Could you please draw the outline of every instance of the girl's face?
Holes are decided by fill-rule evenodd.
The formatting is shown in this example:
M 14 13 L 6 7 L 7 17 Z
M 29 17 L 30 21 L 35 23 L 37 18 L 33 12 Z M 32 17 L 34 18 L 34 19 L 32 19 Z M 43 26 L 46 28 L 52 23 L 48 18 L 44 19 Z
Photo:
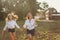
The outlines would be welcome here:
M 29 20 L 33 19 L 31 18 L 33 17 L 29 17 Z
M 28 16 L 30 21 L 32 18 L 32 14 L 31 14 Z
M 12 20 L 12 16 L 10 14 L 8 17 L 9 20 Z

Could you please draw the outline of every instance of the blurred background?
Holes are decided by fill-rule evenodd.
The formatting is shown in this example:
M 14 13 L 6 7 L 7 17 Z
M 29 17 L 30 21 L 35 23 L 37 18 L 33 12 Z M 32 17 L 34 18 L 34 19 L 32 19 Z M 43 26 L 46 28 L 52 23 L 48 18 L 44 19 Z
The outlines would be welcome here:
M 55 19 L 56 18 L 56 19 L 59 19 L 60 17 L 59 16 L 60 16 L 60 9 L 59 8 L 60 7 L 59 4 L 60 1 L 59 0 L 57 1 L 55 0 L 53 1 L 51 0 L 49 1 L 49 0 L 0 0 L 0 20 L 4 20 L 4 19 L 8 13 L 9 13 L 13 11 L 19 16 L 19 19 L 23 19 L 23 17 L 25 17 L 26 15 L 29 11 L 32 12 L 33 16 L 37 16 L 38 14 L 39 18 L 46 18 L 46 15 L 49 15 L 48 17 L 49 17 L 49 19 L 53 19 L 53 18 Z M 56 17 L 56 16 L 58 16 Z M 22 15 L 22 16 L 21 15 Z M 57 17 L 58 17 L 58 18 Z
M 18 24 L 18 26 L 19 24 L 21 28 L 24 23 L 24 22 L 25 18 L 24 20 L 25 16 L 29 13 L 27 12 L 31 12 L 34 18 L 35 19 L 36 19 L 38 26 L 36 29 L 36 34 L 35 32 L 34 40 L 60 40 L 60 7 L 59 3 L 60 5 L 60 0 L 0 0 L 0 33 L 1 33 L 4 26 L 5 24 L 5 19 L 8 13 L 13 12 L 15 12 L 16 16 L 17 14 L 19 18 L 17 22 Z M 19 33 L 15 33 L 17 34 L 16 40 L 25 40 L 26 34 L 26 32 L 25 31 L 21 33 L 22 32 L 18 32 L 18 30 L 15 31 Z M 10 40 L 9 39 L 8 34 L 6 32 L 5 34 L 7 35 L 4 36 L 4 40 Z M 1 34 L 0 35 L 0 40 L 1 40 Z M 7 38 L 8 38 L 8 39 L 7 39 Z

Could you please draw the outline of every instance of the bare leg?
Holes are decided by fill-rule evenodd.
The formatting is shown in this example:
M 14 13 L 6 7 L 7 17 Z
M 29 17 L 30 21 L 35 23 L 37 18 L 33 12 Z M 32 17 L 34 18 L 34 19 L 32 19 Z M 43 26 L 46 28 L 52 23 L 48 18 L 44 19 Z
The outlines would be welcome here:
M 14 40 L 16 36 L 15 33 L 16 32 L 13 32 Z
M 9 33 L 11 40 L 15 40 L 14 34 L 15 36 L 15 34 L 10 32 Z
M 29 40 L 33 40 L 33 38 L 31 34 L 28 34 L 28 38 Z

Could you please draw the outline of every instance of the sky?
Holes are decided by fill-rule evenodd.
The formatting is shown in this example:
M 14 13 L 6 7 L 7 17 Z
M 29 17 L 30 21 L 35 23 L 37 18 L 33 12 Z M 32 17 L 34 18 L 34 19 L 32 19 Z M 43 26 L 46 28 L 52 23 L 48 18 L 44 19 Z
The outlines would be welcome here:
M 44 1 L 48 3 L 49 7 L 54 7 L 59 13 L 60 11 L 60 0 L 35 0 L 38 2 L 44 2 Z

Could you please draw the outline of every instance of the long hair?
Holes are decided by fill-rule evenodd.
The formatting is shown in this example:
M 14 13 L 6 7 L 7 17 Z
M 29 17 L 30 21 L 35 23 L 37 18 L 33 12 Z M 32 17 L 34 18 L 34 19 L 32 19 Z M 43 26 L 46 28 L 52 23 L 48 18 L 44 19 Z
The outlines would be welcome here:
M 19 20 L 18 19 L 18 14 L 17 16 L 13 10 L 11 13 L 14 18 L 15 21 Z
M 5 19 L 5 21 L 9 21 L 11 19 L 8 17 L 12 16 L 12 20 L 14 20 L 14 17 L 9 13 Z

